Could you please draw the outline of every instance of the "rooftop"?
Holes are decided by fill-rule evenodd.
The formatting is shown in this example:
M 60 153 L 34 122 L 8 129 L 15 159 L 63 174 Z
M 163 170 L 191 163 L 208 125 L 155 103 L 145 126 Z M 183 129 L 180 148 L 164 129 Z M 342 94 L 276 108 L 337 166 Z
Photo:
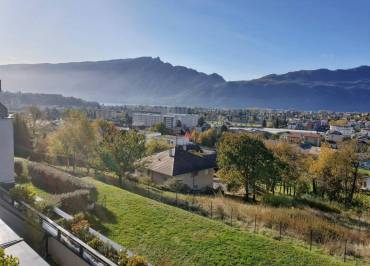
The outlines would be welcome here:
M 158 173 L 164 174 L 170 176 L 176 176 L 197 171 L 208 169 L 216 167 L 216 153 L 207 151 L 207 152 L 192 150 L 185 150 L 180 145 L 175 148 L 170 150 L 164 151 L 146 158 L 144 159 L 147 163 L 146 168 Z
M 0 218 L 0 245 L 4 250 L 6 254 L 14 256 L 18 258 L 20 262 L 20 265 L 32 265 L 45 266 L 49 265 L 26 243 L 2 220 Z

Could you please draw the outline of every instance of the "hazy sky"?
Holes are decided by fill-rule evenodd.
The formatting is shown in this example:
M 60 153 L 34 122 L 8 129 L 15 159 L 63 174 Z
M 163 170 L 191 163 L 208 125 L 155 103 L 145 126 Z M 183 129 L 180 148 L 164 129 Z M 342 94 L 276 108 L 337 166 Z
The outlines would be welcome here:
M 111 59 L 144 56 L 159 56 L 164 61 L 177 65 L 184 65 L 208 73 L 218 72 L 228 80 L 255 78 L 270 73 L 283 73 L 292 70 L 322 68 L 348 68 L 370 63 L 370 1 L 364 0 L 240 0 L 221 1 L 213 0 L 136 0 L 128 1 L 100 0 L 0 0 L 0 64 L 15 63 L 58 62 Z

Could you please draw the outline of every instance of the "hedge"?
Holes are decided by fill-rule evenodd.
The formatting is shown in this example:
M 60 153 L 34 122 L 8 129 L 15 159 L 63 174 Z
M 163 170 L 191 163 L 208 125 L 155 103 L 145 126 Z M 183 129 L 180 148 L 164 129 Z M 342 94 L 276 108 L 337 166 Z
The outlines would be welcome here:
M 16 183 L 23 183 L 28 182 L 28 174 L 27 161 L 23 159 L 17 158 L 15 158 L 14 163 L 14 169 L 15 173 Z
M 35 162 L 28 162 L 28 171 L 33 185 L 48 192 L 56 195 L 62 209 L 68 212 L 74 213 L 86 210 L 90 204 L 96 201 L 97 197 L 97 189 L 91 184 L 86 183 L 79 179 L 79 178 L 54 168 L 50 166 Z
M 60 204 L 60 208 L 67 212 L 72 213 L 77 213 L 81 211 L 86 211 L 90 203 L 91 204 L 92 203 L 90 199 L 90 192 L 87 190 L 75 190 L 77 191 L 66 193 L 65 193 L 58 195 L 59 200 Z

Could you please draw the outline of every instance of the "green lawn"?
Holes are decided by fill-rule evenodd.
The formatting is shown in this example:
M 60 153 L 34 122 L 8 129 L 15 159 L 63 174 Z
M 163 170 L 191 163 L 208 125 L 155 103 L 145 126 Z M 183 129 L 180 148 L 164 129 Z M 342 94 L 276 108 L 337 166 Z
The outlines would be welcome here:
M 359 173 L 363 174 L 368 175 L 370 176 L 370 170 L 364 169 L 365 168 L 360 168 L 359 171 Z
M 83 179 L 95 184 L 99 193 L 99 202 L 103 204 L 106 208 L 100 208 L 91 215 L 92 224 L 110 238 L 135 252 L 148 258 L 151 262 L 156 263 L 160 261 L 169 261 L 176 265 L 306 265 L 316 265 L 343 265 L 340 261 L 317 252 L 311 252 L 304 248 L 256 234 L 232 228 L 220 222 L 192 214 L 180 209 L 163 204 L 89 178 Z

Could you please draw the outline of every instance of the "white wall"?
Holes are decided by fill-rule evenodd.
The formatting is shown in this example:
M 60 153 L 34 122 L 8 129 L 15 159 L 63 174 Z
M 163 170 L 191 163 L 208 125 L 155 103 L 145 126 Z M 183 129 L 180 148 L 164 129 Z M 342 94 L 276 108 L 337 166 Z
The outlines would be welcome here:
M 9 184 L 15 182 L 14 177 L 14 149 L 13 132 L 12 119 L 0 119 L 0 183 L 4 183 Z

